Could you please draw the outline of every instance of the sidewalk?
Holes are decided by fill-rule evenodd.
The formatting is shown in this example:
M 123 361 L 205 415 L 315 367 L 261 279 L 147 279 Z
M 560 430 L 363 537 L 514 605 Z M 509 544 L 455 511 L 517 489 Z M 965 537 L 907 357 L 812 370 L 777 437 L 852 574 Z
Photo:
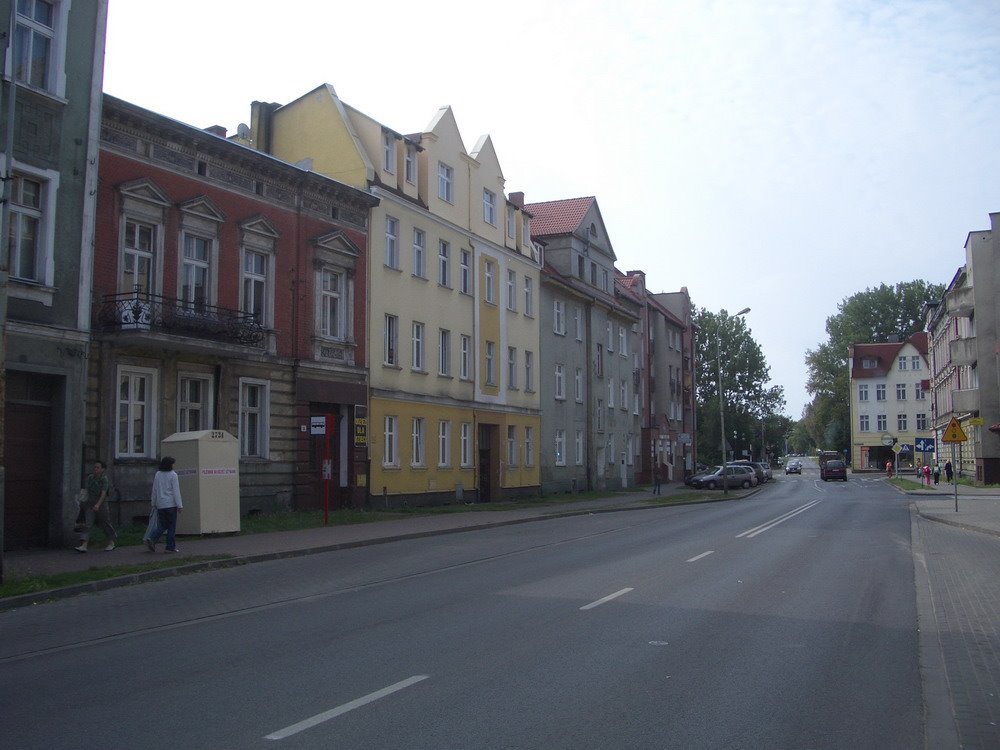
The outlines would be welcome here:
M 176 563 L 170 567 L 21 596 L 0 599 L 0 611 L 48 600 L 201 570 L 304 555 L 362 546 L 589 513 L 634 510 L 656 506 L 657 497 L 649 489 L 626 494 L 559 504 L 529 504 L 514 510 L 461 512 L 269 533 L 206 537 L 184 537 L 178 539 L 179 555 L 165 555 L 162 540 L 156 553 L 151 553 L 143 546 L 120 547 L 106 553 L 101 546 L 93 546 L 84 555 L 69 548 L 7 552 L 4 558 L 4 575 L 6 580 L 32 576 L 47 576 L 61 573 L 119 566 L 141 565 L 168 560 Z M 732 490 L 725 496 L 720 492 L 709 494 L 701 502 L 740 498 L 756 493 L 756 489 L 745 492 Z M 679 483 L 663 485 L 660 498 L 696 491 Z M 185 562 L 185 557 L 224 556 L 216 561 Z
M 919 515 L 926 518 L 962 528 L 1000 536 L 1000 488 L 985 488 L 959 484 L 957 490 L 957 512 L 954 485 L 941 483 L 912 490 L 899 490 L 910 497 Z

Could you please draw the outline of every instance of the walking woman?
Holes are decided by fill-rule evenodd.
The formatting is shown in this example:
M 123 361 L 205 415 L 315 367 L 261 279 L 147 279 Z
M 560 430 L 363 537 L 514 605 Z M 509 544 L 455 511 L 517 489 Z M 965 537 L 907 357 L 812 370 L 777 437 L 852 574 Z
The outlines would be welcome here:
M 165 553 L 178 553 L 175 540 L 177 517 L 183 506 L 178 477 L 174 470 L 175 458 L 165 455 L 161 460 L 153 481 L 151 497 L 152 507 L 156 510 L 158 523 L 155 532 L 146 539 L 146 544 L 151 552 L 155 552 L 155 546 L 161 534 L 166 532 L 166 544 Z

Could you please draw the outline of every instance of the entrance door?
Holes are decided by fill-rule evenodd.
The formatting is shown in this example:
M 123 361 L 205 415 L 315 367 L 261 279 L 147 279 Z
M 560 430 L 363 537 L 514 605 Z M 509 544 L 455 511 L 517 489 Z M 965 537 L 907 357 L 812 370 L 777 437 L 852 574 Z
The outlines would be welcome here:
M 8 372 L 8 396 L 4 420 L 6 481 L 4 503 L 5 548 L 13 549 L 47 545 L 52 472 L 50 466 L 52 432 L 51 428 L 52 412 L 51 402 L 17 398 L 22 393 L 27 397 L 29 389 L 35 395 L 48 388 L 31 387 L 29 379 L 44 381 L 43 377 Z M 29 382 L 19 383 L 23 379 Z
M 481 424 L 479 428 L 478 441 L 478 455 L 479 465 L 478 498 L 479 502 L 490 502 L 493 496 L 494 477 L 496 470 L 494 463 L 493 440 L 496 426 Z
M 324 477 L 324 459 L 330 459 L 329 506 L 331 510 L 344 507 L 345 494 L 341 484 L 341 449 L 340 420 L 339 415 L 333 412 L 325 413 L 327 435 L 312 437 L 311 464 L 313 475 L 313 501 L 310 505 L 314 509 L 323 509 L 325 500 L 326 484 Z M 312 415 L 317 416 L 322 413 L 313 408 Z M 329 453 L 326 452 L 329 445 Z

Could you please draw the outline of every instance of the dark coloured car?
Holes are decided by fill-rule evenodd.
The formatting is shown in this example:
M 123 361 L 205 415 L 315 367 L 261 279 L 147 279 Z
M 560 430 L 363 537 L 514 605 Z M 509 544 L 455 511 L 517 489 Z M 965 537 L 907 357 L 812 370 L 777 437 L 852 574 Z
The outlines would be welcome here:
M 785 466 L 785 474 L 797 474 L 801 475 L 802 471 L 802 466 L 800 462 L 794 459 Z
M 820 472 L 821 479 L 824 481 L 840 479 L 847 482 L 847 467 L 843 460 L 832 459 L 825 462 L 825 464 L 821 467 Z

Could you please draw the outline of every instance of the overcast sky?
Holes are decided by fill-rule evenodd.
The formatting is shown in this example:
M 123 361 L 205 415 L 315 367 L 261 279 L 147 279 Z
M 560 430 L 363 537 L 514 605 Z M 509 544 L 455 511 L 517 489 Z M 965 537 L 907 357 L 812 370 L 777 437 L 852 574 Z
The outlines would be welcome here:
M 528 202 L 596 195 L 622 271 L 642 269 L 653 292 L 688 288 L 696 305 L 713 311 L 752 308 L 745 319 L 770 364 L 772 382 L 785 388 L 788 415 L 797 419 L 806 401 L 804 352 L 826 340 L 825 322 L 843 299 L 870 286 L 918 279 L 947 284 L 962 262 L 966 233 L 989 227 L 989 213 L 1000 209 L 1000 14 L 992 1 L 887 2 L 754 0 L 749 2 L 543 0 L 499 3 L 442 2 L 319 3 L 307 1 L 110 0 L 104 90 L 161 114 L 200 127 L 248 122 L 251 100 L 286 103 L 323 83 L 331 83 L 344 101 L 399 132 L 423 132 L 440 106 L 451 104 L 468 149 L 483 133 L 492 135 L 509 191 L 523 191 Z

